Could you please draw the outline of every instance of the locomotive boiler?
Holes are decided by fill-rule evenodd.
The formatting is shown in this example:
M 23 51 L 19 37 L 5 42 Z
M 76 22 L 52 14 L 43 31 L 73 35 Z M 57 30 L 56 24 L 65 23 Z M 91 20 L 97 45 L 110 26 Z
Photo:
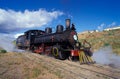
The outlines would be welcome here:
M 18 37 L 16 43 L 17 47 L 20 48 L 31 50 L 32 52 L 42 54 L 51 55 L 55 57 L 55 58 L 62 59 L 66 59 L 68 58 L 73 59 L 75 57 L 79 57 L 83 54 L 80 54 L 81 49 L 83 51 L 85 56 L 86 56 L 88 60 L 91 55 L 92 57 L 92 52 L 90 51 L 90 47 L 85 50 L 85 46 L 83 49 L 81 45 L 81 44 L 78 40 L 78 38 L 75 26 L 74 24 L 71 24 L 71 20 L 70 19 L 66 19 L 65 24 L 66 22 L 65 26 L 66 24 L 65 30 L 63 25 L 57 25 L 56 30 L 53 34 L 52 30 L 53 29 L 49 27 L 45 28 L 45 31 L 41 30 L 29 30 L 24 33 L 24 35 Z

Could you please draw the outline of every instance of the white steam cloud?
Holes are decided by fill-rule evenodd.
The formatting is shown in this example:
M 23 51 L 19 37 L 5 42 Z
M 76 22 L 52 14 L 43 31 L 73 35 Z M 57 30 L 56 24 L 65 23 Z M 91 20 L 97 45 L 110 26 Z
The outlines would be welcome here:
M 24 33 L 18 33 L 14 35 L 14 38 L 16 38 L 21 35 L 24 35 Z
M 9 37 L 13 35 L 10 34 L 0 34 L 1 38 L 0 39 L 0 47 L 10 52 L 13 51 L 14 48 L 14 44 L 13 46 L 12 41 L 15 40 L 11 37 Z
M 113 55 L 112 47 L 110 46 L 106 46 L 108 47 L 101 48 L 96 52 L 93 54 L 93 57 L 96 62 L 97 63 L 105 65 L 108 65 L 114 67 L 119 67 L 120 69 L 120 56 L 118 56 L 114 54 Z
M 0 48 L 2 48 L 6 50 L 8 51 L 6 52 L 24 52 L 24 50 L 17 49 L 13 42 L 15 40 L 12 35 L 14 34 L 4 34 L 0 33 L 1 38 L 0 39 Z
M 9 32 L 17 31 L 24 28 L 24 29 L 27 28 L 40 27 L 47 24 L 58 17 L 59 16 L 63 15 L 65 13 L 58 11 L 53 11 L 49 12 L 44 9 L 40 9 L 35 11 L 32 11 L 26 10 L 22 12 L 22 11 L 6 10 L 0 8 L 0 32 L 6 33 L 6 32 L 10 33 Z

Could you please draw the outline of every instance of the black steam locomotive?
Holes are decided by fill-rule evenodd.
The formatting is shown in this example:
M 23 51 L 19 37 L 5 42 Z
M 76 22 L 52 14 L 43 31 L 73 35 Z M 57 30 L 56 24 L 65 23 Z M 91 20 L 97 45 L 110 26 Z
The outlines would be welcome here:
M 66 27 L 65 31 L 63 25 L 57 25 L 56 32 L 54 33 L 52 33 L 52 29 L 48 27 L 44 30 L 46 31 L 38 30 L 30 30 L 25 32 L 24 35 L 19 36 L 16 41 L 16 44 L 18 48 L 23 49 L 27 49 L 32 51 L 33 52 L 43 54 L 52 55 L 56 58 L 63 59 L 79 56 L 79 54 L 78 54 L 81 47 L 81 43 L 78 40 L 78 38 L 74 24 L 71 25 L 70 19 L 66 19 Z M 91 56 L 92 53 L 91 52 L 87 52 L 89 53 L 87 54 Z

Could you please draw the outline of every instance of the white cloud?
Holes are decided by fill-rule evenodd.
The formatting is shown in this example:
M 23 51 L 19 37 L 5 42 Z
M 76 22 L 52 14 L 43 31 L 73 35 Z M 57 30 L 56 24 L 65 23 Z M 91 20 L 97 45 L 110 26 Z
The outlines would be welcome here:
M 97 27 L 99 31 L 100 30 L 101 31 L 106 28 L 110 28 L 116 26 L 120 26 L 115 23 L 117 22 L 113 22 L 109 24 L 101 23 L 103 24 L 101 24 Z
M 103 23 L 98 26 L 98 30 L 102 31 L 104 26 L 105 26 L 105 23 Z
M 53 20 L 57 18 L 59 18 L 57 17 L 63 15 L 63 12 L 57 11 L 53 11 L 49 12 L 43 9 L 41 9 L 34 11 L 25 10 L 24 12 L 19 11 L 9 10 L 0 9 L 0 32 L 9 32 L 7 33 L 14 31 L 18 31 L 20 29 L 27 28 L 40 27 L 47 24 Z
M 116 22 L 112 22 L 112 23 L 108 25 L 108 27 L 112 27 L 116 25 Z

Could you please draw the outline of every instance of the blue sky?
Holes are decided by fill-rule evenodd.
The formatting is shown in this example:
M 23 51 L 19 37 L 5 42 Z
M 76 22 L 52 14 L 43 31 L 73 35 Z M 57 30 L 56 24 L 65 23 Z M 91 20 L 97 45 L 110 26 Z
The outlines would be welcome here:
M 58 24 L 63 24 L 64 26 L 64 20 L 69 17 L 76 26 L 77 30 L 77 32 L 82 32 L 87 30 L 91 30 L 102 29 L 110 27 L 119 26 L 120 24 L 120 0 L 0 0 L 0 8 L 1 10 L 0 14 L 0 18 L 3 18 L 1 21 L 0 24 L 0 32 L 5 33 L 13 33 L 11 32 L 18 33 L 26 31 L 24 30 L 33 29 L 44 29 L 44 28 L 49 26 L 53 28 L 54 31 L 56 26 Z M 27 13 L 32 16 L 32 12 L 39 12 L 44 11 L 43 13 L 44 15 L 44 12 L 49 13 L 47 15 L 50 13 L 53 15 L 48 16 L 49 17 L 47 21 L 41 25 L 34 20 L 34 21 L 31 22 L 35 22 L 36 24 L 33 23 L 34 24 L 30 25 L 31 23 L 30 23 L 31 21 L 28 22 L 29 24 L 25 24 L 30 26 L 26 27 L 28 28 L 22 28 L 26 25 L 23 25 L 23 27 L 19 28 L 18 29 L 20 23 L 20 25 L 22 25 L 21 23 L 24 23 L 27 20 L 23 19 L 24 20 L 25 20 L 24 22 L 20 22 L 19 24 L 14 23 L 14 22 L 6 20 L 4 18 L 7 15 L 7 16 L 11 16 L 10 15 L 14 17 L 14 14 L 16 14 L 16 18 L 20 11 L 21 15 L 23 14 L 24 15 L 20 17 L 24 17 L 25 12 L 26 10 L 28 11 Z M 12 20 L 14 19 L 10 17 L 10 20 L 11 20 L 15 21 L 16 19 Z M 5 16 L 2 16 L 5 12 L 6 14 Z M 15 25 L 17 25 L 17 28 L 15 28 L 14 24 Z M 36 20 L 39 22 L 38 20 L 42 20 L 40 19 Z M 14 27 L 12 27 L 12 23 L 13 24 Z M 35 15 L 34 18 L 32 19 L 35 19 Z M 4 22 L 4 23 L 1 22 L 5 21 Z M 8 27 L 9 27 L 11 28 L 6 28 Z M 52 12 L 57 12 L 55 13 Z M 42 16 L 41 14 L 40 17 Z M 6 25 L 7 27 L 5 28 Z M 16 29 L 12 29 L 13 28 L 14 28 Z M 45 18 L 47 19 L 47 17 Z M 2 15 L 1 14 L 2 12 Z M 55 15 L 57 16 L 54 16 Z M 5 31 L 6 30 L 8 31 Z

